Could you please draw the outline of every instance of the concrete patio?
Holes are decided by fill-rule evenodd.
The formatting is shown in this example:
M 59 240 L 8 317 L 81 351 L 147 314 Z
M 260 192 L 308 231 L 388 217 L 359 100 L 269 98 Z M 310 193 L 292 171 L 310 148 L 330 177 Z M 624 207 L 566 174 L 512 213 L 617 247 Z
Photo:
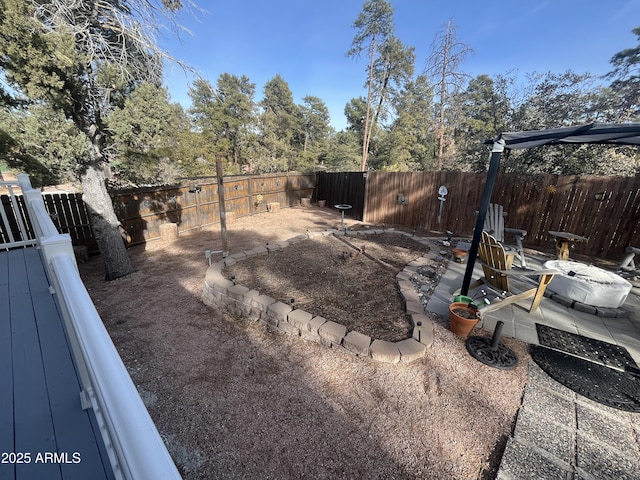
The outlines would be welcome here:
M 574 392 L 552 379 L 531 360 L 529 367 L 529 376 L 515 426 L 505 448 L 497 478 L 503 480 L 576 478 L 593 479 L 640 479 L 640 413 L 631 413 L 604 406 Z M 503 336 L 515 338 L 530 344 L 539 344 L 535 324 L 541 324 L 625 347 L 636 363 L 640 364 L 640 297 L 632 292 L 619 312 L 622 317 L 605 317 L 584 312 L 563 305 L 546 296 L 535 313 L 527 313 L 527 302 L 506 306 L 488 314 L 478 326 L 492 333 L 498 321 L 504 321 Z M 452 293 L 461 287 L 466 265 L 451 262 L 426 308 L 427 312 L 448 316 L 448 306 L 452 300 Z M 540 268 L 546 257 L 527 255 L 527 261 L 531 268 Z M 482 278 L 482 269 L 476 263 L 473 279 Z M 548 289 L 553 291 L 553 280 Z
M 537 323 L 611 343 L 625 347 L 637 363 L 640 364 L 640 296 L 630 293 L 621 310 L 629 310 L 628 317 L 606 317 L 583 312 L 563 305 L 550 299 L 546 294 L 539 309 L 531 314 L 526 309 L 531 300 L 509 305 L 488 314 L 478 326 L 493 333 L 497 321 L 504 321 L 503 336 L 519 339 L 530 344 L 538 344 L 538 340 L 535 325 Z M 466 267 L 466 264 L 451 262 L 427 306 L 427 311 L 440 314 L 448 317 L 448 307 L 452 300 L 452 293 L 461 287 Z M 527 261 L 532 269 L 541 268 L 543 262 L 547 258 L 527 255 Z M 481 278 L 483 274 L 480 265 L 475 264 L 473 280 Z M 548 288 L 548 292 L 553 291 L 553 280 Z M 470 291 L 471 297 L 481 287 Z M 488 297 L 493 301 L 489 292 Z

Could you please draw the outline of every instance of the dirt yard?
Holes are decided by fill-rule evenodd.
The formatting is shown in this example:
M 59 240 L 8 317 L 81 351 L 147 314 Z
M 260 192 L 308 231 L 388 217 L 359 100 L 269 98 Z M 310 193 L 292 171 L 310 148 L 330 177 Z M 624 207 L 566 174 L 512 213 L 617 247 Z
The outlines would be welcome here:
M 506 342 L 520 357 L 519 367 L 511 371 L 495 370 L 476 361 L 466 352 L 463 340 L 453 335 L 437 318 L 433 346 L 423 359 L 409 364 L 389 365 L 349 355 L 302 339 L 267 332 L 260 324 L 242 321 L 207 307 L 199 300 L 207 266 L 203 251 L 221 249 L 219 227 L 186 233 L 170 244 L 157 241 L 129 250 L 138 271 L 115 282 L 103 282 L 104 271 L 99 257 L 80 265 L 81 274 L 109 332 L 183 476 L 187 479 L 306 478 L 493 479 L 523 393 L 528 359 L 526 345 L 515 341 Z M 232 253 L 313 231 L 337 227 L 341 219 L 335 210 L 315 208 L 294 208 L 239 219 L 228 225 L 228 247 Z M 329 279 L 314 275 L 318 282 L 336 281 L 336 268 Z M 346 265 L 365 259 L 336 259 Z M 298 292 L 296 303 L 304 301 L 304 291 Z M 287 268 L 277 273 L 286 281 Z M 356 285 L 357 279 L 342 280 Z M 360 227 L 347 219 L 348 226 Z

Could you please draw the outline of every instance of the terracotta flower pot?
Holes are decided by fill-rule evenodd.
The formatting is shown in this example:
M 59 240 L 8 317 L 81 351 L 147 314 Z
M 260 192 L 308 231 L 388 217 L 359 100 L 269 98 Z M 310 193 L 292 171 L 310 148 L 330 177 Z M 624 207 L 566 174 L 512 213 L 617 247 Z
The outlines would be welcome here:
M 463 302 L 454 302 L 449 305 L 450 319 L 450 327 L 451 331 L 460 336 L 465 337 L 467 336 L 479 321 L 477 309 L 469 307 L 467 303 Z

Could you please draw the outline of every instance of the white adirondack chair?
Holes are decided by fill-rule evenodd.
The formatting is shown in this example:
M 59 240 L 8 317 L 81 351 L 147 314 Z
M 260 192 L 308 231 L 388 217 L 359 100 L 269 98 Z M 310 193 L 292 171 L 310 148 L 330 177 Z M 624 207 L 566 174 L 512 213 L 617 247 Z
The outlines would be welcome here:
M 511 228 L 505 228 L 504 224 L 504 220 L 507 215 L 502 205 L 490 203 L 487 210 L 485 219 L 484 230 L 494 237 L 496 240 L 502 244 L 507 252 L 514 251 L 516 255 L 520 260 L 521 267 L 526 268 L 526 261 L 522 242 L 527 233 L 526 230 Z M 515 236 L 515 245 L 511 244 L 505 243 L 505 233 Z

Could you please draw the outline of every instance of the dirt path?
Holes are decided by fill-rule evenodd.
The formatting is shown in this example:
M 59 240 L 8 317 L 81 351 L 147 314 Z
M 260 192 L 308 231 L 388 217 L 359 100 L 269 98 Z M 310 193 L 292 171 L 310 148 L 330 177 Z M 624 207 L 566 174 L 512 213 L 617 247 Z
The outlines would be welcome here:
M 433 346 L 422 360 L 406 365 L 389 365 L 348 355 L 298 338 L 268 333 L 259 325 L 246 323 L 204 306 L 199 299 L 207 266 L 203 250 L 221 248 L 218 227 L 182 235 L 172 245 L 156 242 L 129 250 L 138 271 L 124 279 L 107 283 L 102 280 L 103 270 L 99 257 L 79 266 L 82 276 L 114 342 L 183 475 L 186 479 L 233 478 L 394 478 L 467 479 L 492 478 L 520 402 L 526 376 L 526 346 L 518 342 L 507 342 L 522 360 L 516 370 L 506 372 L 486 367 L 468 356 L 462 340 L 440 326 L 436 326 Z M 229 225 L 230 253 L 338 225 L 340 216 L 327 209 L 294 208 L 240 219 Z

